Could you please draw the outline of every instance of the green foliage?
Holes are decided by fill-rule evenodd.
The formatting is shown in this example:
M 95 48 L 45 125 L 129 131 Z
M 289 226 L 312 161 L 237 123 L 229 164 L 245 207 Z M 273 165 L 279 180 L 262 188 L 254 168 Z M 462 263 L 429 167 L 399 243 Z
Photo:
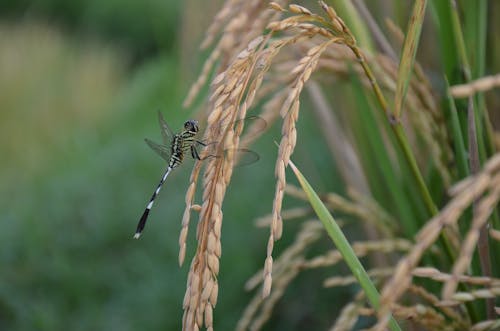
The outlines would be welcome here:
M 321 200 L 302 174 L 293 163 L 289 163 L 306 195 L 308 200 L 332 241 L 349 267 L 351 272 L 363 289 L 371 305 L 377 310 L 380 308 L 380 296 L 377 290 L 360 261 L 354 252 L 351 245 L 335 220 Z M 392 331 L 401 330 L 396 321 L 391 316 L 390 328 Z
M 162 53 L 127 72 L 123 47 L 90 40 L 79 43 L 58 31 L 55 26 L 26 22 L 22 24 L 0 24 L 1 71 L 0 85 L 0 135 L 2 139 L 0 166 L 0 216 L 2 249 L 0 255 L 0 325 L 1 330 L 150 330 L 179 329 L 187 267 L 179 268 L 177 263 L 178 239 L 186 186 L 193 163 L 188 161 L 171 175 L 150 216 L 150 223 L 139 242 L 132 239 L 138 219 L 165 166 L 163 161 L 150 151 L 144 142 L 145 137 L 158 140 L 157 110 L 164 112 L 172 129 L 177 130 L 191 114 L 180 107 L 184 92 L 179 91 L 183 78 L 179 70 L 179 58 Z M 264 239 L 255 241 L 248 233 L 262 233 L 249 221 L 266 212 L 271 204 L 263 204 L 253 210 L 251 216 L 239 217 L 254 196 L 272 197 L 272 188 L 263 184 L 272 180 L 272 163 L 235 170 L 235 181 L 250 190 L 242 190 L 225 211 L 242 222 L 225 225 L 223 243 L 234 248 L 224 254 L 220 281 L 225 283 L 224 298 L 218 306 L 231 317 L 220 321 L 220 328 L 231 329 L 246 303 L 243 287 L 245 279 L 260 266 Z M 195 224 L 188 243 L 188 258 L 193 255 Z M 267 176 L 258 175 L 262 168 L 266 169 Z M 165 13 L 158 11 L 156 15 L 163 17 Z M 262 183 L 257 185 L 256 176 Z
M 2 0 L 0 4 L 0 11 L 4 17 L 15 19 L 20 16 L 27 16 L 29 20 L 39 20 L 53 22 L 66 27 L 83 37 L 87 35 L 97 35 L 102 39 L 112 40 L 117 43 L 127 46 L 127 50 L 132 53 L 134 58 L 144 58 L 161 50 L 173 50 L 176 42 L 177 31 L 179 31 L 181 2 L 177 1 L 147 0 L 143 1 L 97 0 L 78 0 L 74 1 L 54 0 L 44 0 L 40 1 L 22 0 L 18 1 Z

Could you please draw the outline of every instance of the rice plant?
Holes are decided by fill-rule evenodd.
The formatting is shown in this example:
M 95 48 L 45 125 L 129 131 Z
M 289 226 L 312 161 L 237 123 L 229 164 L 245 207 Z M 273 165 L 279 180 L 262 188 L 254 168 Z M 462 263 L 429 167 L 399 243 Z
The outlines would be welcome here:
M 371 322 L 371 330 L 493 330 L 499 328 L 500 269 L 499 265 L 500 227 L 497 208 L 500 197 L 500 171 L 499 138 L 487 110 L 499 106 L 486 98 L 499 84 L 498 75 L 486 76 L 488 52 L 493 49 L 487 45 L 488 7 L 499 9 L 498 5 L 484 1 L 412 1 L 407 21 L 400 27 L 387 16 L 382 27 L 362 1 L 308 2 L 302 6 L 286 2 L 228 0 L 218 12 L 207 32 L 201 47 L 211 47 L 211 52 L 185 100 L 185 107 L 200 99 L 204 85 L 210 84 L 209 95 L 203 103 L 207 124 L 203 140 L 218 142 L 215 148 L 220 151 L 243 147 L 252 142 L 242 132 L 242 120 L 250 113 L 264 118 L 268 124 L 281 127 L 275 167 L 275 195 L 268 214 L 258 222 L 270 228 L 263 268 L 246 283 L 249 290 L 259 288 L 236 326 L 236 330 L 260 330 L 273 315 L 273 308 L 301 272 L 347 262 L 353 274 L 332 275 L 321 284 L 310 284 L 315 290 L 357 284 L 362 286 L 341 311 L 332 311 L 332 330 L 352 330 L 361 320 Z M 210 158 L 203 169 L 201 162 L 195 165 L 186 195 L 186 204 L 179 241 L 179 264 L 185 261 L 188 230 L 192 211 L 198 212 L 197 249 L 191 263 L 184 302 L 183 330 L 215 329 L 213 315 L 219 292 L 217 279 L 222 251 L 221 236 L 224 197 L 232 175 L 234 157 L 229 154 L 222 158 Z M 318 131 L 336 161 L 330 167 L 340 172 L 347 194 L 335 192 L 314 192 L 300 172 L 301 164 L 288 171 L 299 136 L 296 129 L 300 115 L 316 117 Z M 305 221 L 292 244 L 278 256 L 273 256 L 273 245 L 283 236 L 284 219 L 299 218 Z M 354 241 L 343 236 L 339 224 L 327 213 L 348 215 L 364 233 Z M 328 233 L 335 244 L 332 249 L 310 256 L 309 251 Z M 282 209 L 283 199 L 289 196 L 303 200 L 303 207 Z M 440 58 L 434 68 L 425 59 L 426 51 Z M 303 189 L 286 182 L 295 171 Z M 194 200 L 200 177 L 203 192 L 200 203 Z M 424 44 L 420 44 L 422 33 L 433 34 Z M 403 6 L 395 1 L 384 1 L 383 6 Z M 304 94 L 311 101 L 302 102 Z

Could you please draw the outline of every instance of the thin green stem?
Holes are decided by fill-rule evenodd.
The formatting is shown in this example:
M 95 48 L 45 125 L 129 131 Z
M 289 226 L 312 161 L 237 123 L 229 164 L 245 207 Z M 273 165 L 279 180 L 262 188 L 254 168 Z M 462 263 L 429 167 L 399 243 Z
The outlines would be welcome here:
M 393 120 L 389 111 L 388 104 L 378 84 L 376 79 L 366 61 L 365 57 L 361 51 L 357 46 L 353 45 L 347 45 L 353 52 L 358 60 L 370 82 L 370 83 L 382 110 L 383 110 L 385 114 L 389 119 L 392 124 Z
M 433 216 L 437 214 L 438 210 L 432 199 L 430 193 L 427 188 L 426 184 L 421 174 L 416 161 L 410 147 L 402 126 L 400 122 L 399 122 L 391 126 L 396 136 L 398 142 L 402 150 L 406 160 L 410 168 L 412 173 L 415 175 L 415 179 L 420 192 L 429 213 Z
M 364 71 L 370 82 L 380 107 L 384 112 L 388 118 L 391 127 L 402 150 L 408 165 L 415 178 L 423 200 L 429 213 L 433 216 L 437 214 L 438 210 L 432 199 L 412 152 L 405 134 L 401 125 L 400 121 L 393 117 L 388 108 L 388 104 L 372 72 L 359 48 L 355 46 L 349 46 L 358 59 Z
M 391 128 L 402 151 L 407 164 L 416 182 L 419 191 L 427 210 L 431 216 L 437 215 L 438 209 L 435 204 L 419 169 L 415 158 L 412 152 L 407 138 L 400 121 L 389 111 L 387 102 L 378 84 L 376 79 L 366 61 L 364 56 L 358 47 L 354 45 L 348 45 L 355 54 L 371 84 L 380 107 L 388 118 Z M 449 241 L 443 232 L 441 235 L 441 241 L 449 258 L 452 262 L 455 254 Z

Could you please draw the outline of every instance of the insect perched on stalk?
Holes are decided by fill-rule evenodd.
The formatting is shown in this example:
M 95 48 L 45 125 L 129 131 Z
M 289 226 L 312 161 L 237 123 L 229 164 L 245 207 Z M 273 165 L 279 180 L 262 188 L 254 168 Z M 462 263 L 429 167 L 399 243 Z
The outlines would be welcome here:
M 146 138 L 146 143 L 163 158 L 168 161 L 168 166 L 141 217 L 138 224 L 133 238 L 137 239 L 140 237 L 146 223 L 150 211 L 157 196 L 160 191 L 163 184 L 172 170 L 181 164 L 184 158 L 184 154 L 189 151 L 193 159 L 201 160 L 198 152 L 196 148 L 197 145 L 206 146 L 203 142 L 195 139 L 195 137 L 199 130 L 198 123 L 196 120 L 189 120 L 184 123 L 184 130 L 177 134 L 173 134 L 164 119 L 161 113 L 159 111 L 159 121 L 162 135 L 165 145 L 158 144 Z M 170 144 L 167 145 L 169 140 L 171 140 Z
M 198 123 L 196 120 L 189 120 L 184 123 L 184 130 L 174 135 L 159 111 L 159 122 L 164 145 L 158 144 L 146 138 L 145 140 L 148 145 L 168 163 L 167 168 L 162 177 L 157 187 L 149 201 L 138 223 L 134 237 L 136 240 L 140 237 L 145 226 L 150 211 L 156 198 L 159 193 L 164 182 L 172 170 L 181 164 L 184 158 L 185 154 L 189 151 L 192 158 L 201 161 L 209 157 L 216 157 L 216 155 L 211 155 L 201 158 L 196 147 L 205 147 L 212 144 L 207 144 L 195 138 L 199 130 Z M 246 149 L 237 149 L 237 156 L 240 165 L 253 163 L 259 159 L 259 155 L 254 152 Z M 267 124 L 265 120 L 257 116 L 251 116 L 242 120 L 252 122 L 257 126 L 256 131 L 263 130 Z

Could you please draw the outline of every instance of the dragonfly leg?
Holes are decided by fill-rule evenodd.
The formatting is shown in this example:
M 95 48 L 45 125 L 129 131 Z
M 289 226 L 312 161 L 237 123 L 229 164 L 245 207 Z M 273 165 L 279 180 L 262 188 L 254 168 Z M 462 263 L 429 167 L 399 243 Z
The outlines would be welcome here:
M 197 150 L 195 146 L 193 145 L 190 146 L 191 154 L 192 158 L 194 159 L 201 160 L 201 159 Z
M 204 147 L 208 146 L 207 145 L 207 144 L 201 141 L 197 140 L 195 140 L 196 143 Z
M 190 146 L 191 154 L 193 158 L 201 161 L 205 160 L 210 157 L 217 157 L 214 155 L 208 155 L 202 158 L 200 157 L 197 149 L 196 148 L 195 144 L 194 144 Z M 194 142 L 204 147 L 208 146 L 209 145 L 214 144 L 216 143 L 207 144 L 201 141 L 197 140 L 194 141 Z

